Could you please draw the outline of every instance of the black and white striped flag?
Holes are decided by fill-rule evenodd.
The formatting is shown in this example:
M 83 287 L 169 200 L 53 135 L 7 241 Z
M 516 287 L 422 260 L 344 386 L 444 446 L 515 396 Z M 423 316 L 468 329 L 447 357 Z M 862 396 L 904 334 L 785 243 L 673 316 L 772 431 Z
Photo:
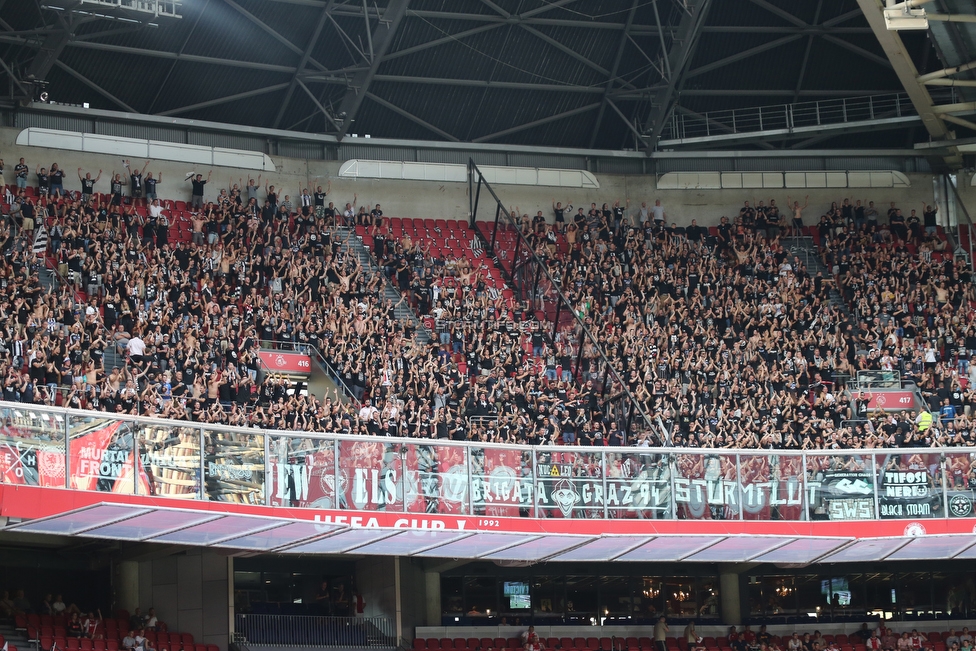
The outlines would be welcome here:
M 47 230 L 43 224 L 40 224 L 35 234 L 32 250 L 35 255 L 44 255 L 47 251 L 49 238 Z

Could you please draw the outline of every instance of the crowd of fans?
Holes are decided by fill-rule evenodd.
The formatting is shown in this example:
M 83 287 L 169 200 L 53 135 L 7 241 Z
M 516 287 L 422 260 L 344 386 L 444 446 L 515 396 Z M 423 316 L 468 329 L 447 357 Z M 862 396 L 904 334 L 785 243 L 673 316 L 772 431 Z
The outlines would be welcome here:
M 825 211 L 812 231 L 825 273 L 811 273 L 785 237 L 800 234 L 809 202 L 790 201 L 787 216 L 773 202 L 745 206 L 713 227 L 670 225 L 660 201 L 631 210 L 628 201 L 578 208 L 553 201 L 554 220 L 513 211 L 513 222 L 597 341 L 583 344 L 571 326 L 552 333 L 545 300 L 520 302 L 490 277 L 490 262 L 435 251 L 420 237 L 394 236 L 378 203 L 371 211 L 353 201 L 340 210 L 330 200 L 331 187 L 300 188 L 296 202 L 259 178 L 221 188 L 212 202 L 202 201 L 211 174 L 188 176 L 187 238 L 169 234 L 181 217 L 156 197 L 161 176 L 127 164 L 127 179 L 113 171 L 109 195 L 98 194 L 100 176 L 78 171 L 82 193 L 65 190 L 62 170 L 36 168 L 36 192 L 28 192 L 30 168 L 21 160 L 11 189 L 9 216 L 0 228 L 0 364 L 4 400 L 268 428 L 518 443 L 812 449 L 971 445 L 976 432 L 971 416 L 976 365 L 968 362 L 976 346 L 971 265 L 951 254 L 937 226 L 937 206 L 905 218 L 893 203 L 884 218 L 873 205 L 847 199 Z M 356 400 L 298 394 L 284 377 L 264 376 L 257 353 L 264 346 L 317 349 Z M 872 413 L 869 394 L 846 390 L 860 370 L 897 371 L 920 386 L 932 413 Z M 606 358 L 655 425 L 625 432 L 604 415 Z M 434 323 L 434 341 L 421 345 L 409 323 L 396 319 L 394 301 L 381 299 L 385 274 L 402 290 L 403 302 Z M 348 224 L 367 228 L 380 273 L 363 267 L 336 226 Z M 37 274 L 45 253 L 65 279 L 54 293 L 44 292 Z M 125 353 L 120 365 L 103 364 L 111 346 Z M 846 307 L 828 301 L 834 291 Z

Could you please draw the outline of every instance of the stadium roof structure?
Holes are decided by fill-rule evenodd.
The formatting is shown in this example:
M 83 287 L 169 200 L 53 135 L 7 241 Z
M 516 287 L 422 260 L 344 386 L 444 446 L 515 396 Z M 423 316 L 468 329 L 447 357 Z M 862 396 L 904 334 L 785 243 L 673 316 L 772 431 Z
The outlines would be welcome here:
M 965 115 L 976 111 L 966 89 L 950 82 L 972 80 L 973 69 L 942 75 L 931 87 L 917 79 L 975 59 L 972 23 L 932 21 L 929 31 L 878 33 L 881 0 L 312 0 L 0 0 L 0 73 L 7 78 L 8 103 L 39 99 L 94 108 L 286 130 L 350 136 L 597 149 L 874 147 L 909 148 L 918 143 L 976 136 L 976 126 Z M 932 13 L 957 14 L 973 9 L 965 0 L 928 0 Z M 932 105 L 967 105 L 932 113 Z
M 725 563 L 757 562 L 801 564 L 881 561 L 885 560 L 976 559 L 976 538 L 970 534 L 951 534 L 869 538 L 774 535 L 669 534 L 663 535 L 565 535 L 525 532 L 434 530 L 399 528 L 373 528 L 273 517 L 263 517 L 208 510 L 111 503 L 98 503 L 44 518 L 9 524 L 3 531 L 144 543 L 212 547 L 248 553 L 385 555 L 424 558 L 480 559 L 501 562 L 692 562 Z

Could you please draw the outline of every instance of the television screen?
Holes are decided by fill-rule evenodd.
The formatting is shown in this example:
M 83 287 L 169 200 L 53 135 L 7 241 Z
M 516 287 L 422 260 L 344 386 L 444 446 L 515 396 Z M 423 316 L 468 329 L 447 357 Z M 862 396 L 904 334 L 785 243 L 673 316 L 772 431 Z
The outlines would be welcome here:
M 509 597 L 511 609 L 527 609 L 531 608 L 531 599 L 529 595 L 513 595 Z
M 834 603 L 836 598 L 837 605 L 844 606 L 849 606 L 851 603 L 851 594 L 848 581 L 845 577 L 837 577 L 829 579 L 823 579 L 821 582 L 821 591 L 824 596 L 827 603 L 830 604 Z

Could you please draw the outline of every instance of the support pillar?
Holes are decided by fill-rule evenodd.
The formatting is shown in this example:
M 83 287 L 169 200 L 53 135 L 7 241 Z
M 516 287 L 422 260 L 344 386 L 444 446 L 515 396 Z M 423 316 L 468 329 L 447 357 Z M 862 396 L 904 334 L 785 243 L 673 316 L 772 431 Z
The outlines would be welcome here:
M 440 572 L 425 572 L 426 597 L 426 626 L 440 626 L 442 621 Z
M 742 622 L 742 602 L 740 594 L 740 578 L 738 574 L 734 572 L 722 572 L 720 575 L 720 598 L 721 614 L 722 620 L 725 625 L 740 625 Z
M 122 561 L 117 564 L 116 585 L 116 607 L 127 610 L 131 613 L 139 604 L 139 563 L 136 561 Z

